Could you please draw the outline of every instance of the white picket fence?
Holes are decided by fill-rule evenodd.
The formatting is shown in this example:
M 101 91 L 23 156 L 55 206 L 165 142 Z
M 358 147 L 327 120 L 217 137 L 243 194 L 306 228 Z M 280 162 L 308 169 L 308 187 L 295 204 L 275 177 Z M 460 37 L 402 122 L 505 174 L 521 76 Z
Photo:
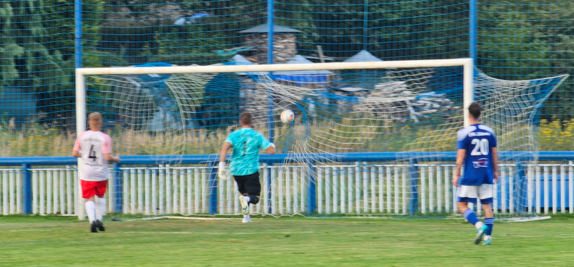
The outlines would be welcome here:
M 22 213 L 22 190 L 20 190 L 22 187 L 22 178 L 20 169 L 0 169 L 0 195 L 0 206 L 2 210 L 2 214 L 6 215 L 11 214 L 17 214 Z
M 411 208 L 411 173 L 408 165 L 323 165 L 315 166 L 316 177 L 315 194 L 316 210 L 319 214 L 408 214 Z M 208 167 L 178 167 L 161 166 L 152 168 L 122 167 L 121 187 L 114 178 L 109 180 L 107 197 L 109 212 L 120 206 L 123 213 L 156 215 L 167 214 L 207 214 L 210 209 L 210 197 L 209 178 L 213 170 Z M 574 164 L 542 164 L 526 166 L 527 181 L 524 188 L 515 188 L 515 165 L 501 165 L 501 178 L 495 189 L 494 208 L 497 213 L 508 213 L 515 209 L 516 197 L 527 198 L 519 200 L 529 207 L 533 207 L 537 213 L 574 212 L 574 207 Z M 282 215 L 304 213 L 308 211 L 309 173 L 304 166 L 261 166 L 262 191 L 260 204 L 250 207 L 252 213 Z M 77 215 L 80 192 L 76 168 L 68 166 L 59 168 L 38 168 L 30 169 L 32 177 L 32 214 L 51 214 Z M 419 164 L 417 177 L 418 199 L 414 204 L 419 213 L 457 213 L 455 189 L 450 182 L 455 166 L 451 164 Z M 22 169 L 0 169 L 0 212 L 5 215 L 23 213 Z M 217 197 L 217 214 L 227 215 L 241 213 L 235 182 L 231 180 L 218 180 Z M 516 190 L 527 191 L 517 195 Z
M 74 215 L 77 213 L 78 198 L 80 193 L 78 186 L 79 182 L 76 169 L 68 166 L 62 168 L 53 168 L 31 169 L 32 175 L 32 214 L 42 214 L 40 215 L 51 214 Z

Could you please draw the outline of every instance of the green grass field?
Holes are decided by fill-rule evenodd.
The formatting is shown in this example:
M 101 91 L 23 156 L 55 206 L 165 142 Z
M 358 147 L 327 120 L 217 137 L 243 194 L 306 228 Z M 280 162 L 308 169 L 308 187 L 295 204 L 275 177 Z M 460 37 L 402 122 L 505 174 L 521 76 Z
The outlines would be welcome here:
M 473 227 L 462 220 L 444 219 L 376 219 L 294 218 L 255 218 L 253 224 L 241 224 L 239 219 L 209 220 L 164 220 L 121 222 L 106 222 L 107 232 L 93 234 L 88 232 L 88 224 L 71 217 L 46 217 L 0 216 L 0 266 L 239 266 L 243 267 L 262 266 L 574 266 L 572 251 L 574 244 L 574 217 L 559 216 L 549 220 L 524 223 L 495 223 L 492 246 L 477 246 L 472 243 L 474 234 Z

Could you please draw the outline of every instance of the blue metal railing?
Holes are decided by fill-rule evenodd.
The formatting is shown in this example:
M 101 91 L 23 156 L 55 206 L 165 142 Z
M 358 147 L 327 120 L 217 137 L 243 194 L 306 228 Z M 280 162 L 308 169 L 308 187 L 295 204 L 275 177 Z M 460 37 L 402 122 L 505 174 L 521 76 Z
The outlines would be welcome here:
M 412 197 L 410 207 L 411 212 L 415 212 L 418 200 L 418 185 L 415 180 L 418 172 L 416 164 L 426 161 L 445 162 L 455 162 L 456 152 L 415 153 L 405 152 L 377 152 L 375 153 L 351 153 L 313 154 L 313 162 L 308 163 L 312 167 L 317 163 L 334 161 L 343 163 L 347 162 L 384 162 L 405 160 L 411 168 L 411 180 L 410 184 Z M 145 165 L 166 164 L 173 163 L 176 159 L 178 164 L 207 164 L 211 169 L 208 183 L 210 188 L 209 211 L 211 215 L 217 213 L 217 182 L 217 167 L 218 155 L 185 155 L 180 157 L 168 156 L 123 156 L 120 164 L 114 164 L 113 170 L 116 185 L 121 186 L 122 180 L 122 165 Z M 0 158 L 0 166 L 22 166 L 23 182 L 23 213 L 28 214 L 32 212 L 32 191 L 31 170 L 32 166 L 61 165 L 77 165 L 77 159 L 73 157 L 15 157 L 13 158 Z M 574 151 L 546 151 L 538 153 L 538 161 L 567 161 L 574 160 Z M 308 186 L 307 193 L 308 203 L 307 212 L 311 213 L 316 210 L 316 181 L 312 171 L 308 176 Z M 515 160 L 519 166 L 522 161 L 532 160 L 532 152 L 500 152 L 498 157 L 502 160 Z M 271 164 L 289 162 L 296 162 L 290 154 L 277 154 L 273 155 L 260 155 L 260 163 Z M 115 199 L 121 200 L 123 192 L 118 189 L 115 193 Z M 121 211 L 121 207 L 116 207 L 117 211 Z
M 313 154 L 312 159 L 319 162 L 323 161 L 354 162 L 358 161 L 375 162 L 406 160 L 416 158 L 422 161 L 438 161 L 442 162 L 455 161 L 456 156 L 456 152 L 372 152 L 370 153 L 321 153 Z M 210 155 L 194 155 L 172 156 L 121 156 L 121 163 L 124 165 L 167 164 L 176 161 L 182 164 L 203 164 L 220 160 L 218 154 Z M 34 165 L 73 165 L 77 164 L 77 159 L 73 157 L 18 157 L 0 158 L 0 166 L 18 166 L 23 164 Z M 544 151 L 538 153 L 538 161 L 565 161 L 574 160 L 574 151 Z M 270 164 L 287 162 L 291 161 L 296 162 L 296 158 L 293 158 L 291 154 L 276 154 L 272 155 L 262 154 L 260 157 L 260 162 Z M 523 158 L 527 160 L 531 157 L 532 152 L 519 152 L 499 152 L 499 159 L 502 160 Z

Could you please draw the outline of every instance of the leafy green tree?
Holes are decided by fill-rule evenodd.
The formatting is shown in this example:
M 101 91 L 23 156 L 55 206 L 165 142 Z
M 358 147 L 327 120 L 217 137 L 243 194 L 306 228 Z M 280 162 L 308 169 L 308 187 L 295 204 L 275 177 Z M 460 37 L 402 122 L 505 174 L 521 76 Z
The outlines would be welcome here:
M 1 26 L 0 39 L 0 86 L 22 88 L 25 93 L 36 93 L 37 105 L 37 113 L 45 113 L 44 119 L 50 121 L 56 118 L 70 118 L 60 124 L 68 124 L 73 123 L 74 113 L 74 59 L 74 3 L 70 1 L 56 0 L 37 0 L 33 1 L 4 0 L 0 2 L 0 28 Z M 102 2 L 98 0 L 84 0 L 83 15 L 84 15 L 83 30 L 88 34 L 98 32 L 102 7 Z M 92 61 L 101 62 L 102 54 L 88 48 L 84 51 Z M 88 47 L 99 40 L 87 39 L 83 43 Z
M 192 0 L 83 0 L 83 55 L 84 67 L 121 66 L 161 61 L 183 65 L 226 62 L 230 56 L 217 56 L 216 51 L 242 46 L 244 37 L 238 31 L 267 22 L 267 2 L 256 0 Z M 298 37 L 298 51 L 304 55 L 316 53 L 316 45 L 321 45 L 326 55 L 342 60 L 364 49 L 385 60 L 468 57 L 468 2 L 452 0 L 421 1 L 347 0 L 275 0 L 275 23 L 300 30 Z M 16 86 L 38 95 L 38 111 L 57 116 L 73 117 L 74 21 L 74 1 L 60 0 L 0 0 L 0 87 Z M 568 0 L 541 1 L 537 0 L 479 0 L 479 57 L 478 66 L 488 74 L 502 79 L 528 79 L 566 73 L 574 74 L 573 27 L 574 1 Z M 542 115 L 548 118 L 570 119 L 574 112 L 574 78 L 569 78 L 545 105 Z M 194 16 L 198 14 L 209 15 L 179 26 L 173 24 L 177 18 Z
M 410 1 L 400 2 L 393 2 L 378 0 L 348 1 L 340 0 L 331 1 L 322 0 L 300 0 L 296 1 L 276 1 L 276 17 L 279 24 L 295 28 L 303 32 L 299 36 L 299 50 L 306 54 L 315 53 L 317 45 L 321 45 L 327 56 L 335 57 L 339 60 L 343 60 L 364 49 L 385 60 L 407 59 L 453 58 L 460 57 L 468 53 L 468 43 L 464 41 L 468 38 L 468 4 L 453 0 L 445 0 L 414 2 Z
M 106 51 L 118 54 L 130 64 L 138 64 L 161 61 L 183 65 L 196 64 L 209 64 L 227 61 L 229 56 L 222 57 L 216 55 L 215 51 L 231 48 L 242 45 L 242 38 L 238 32 L 265 20 L 260 17 L 265 14 L 264 3 L 259 3 L 252 0 L 226 1 L 174 1 L 162 0 L 158 1 L 140 0 L 107 0 L 104 6 L 106 16 L 100 33 L 102 38 L 98 46 Z M 184 25 L 175 25 L 174 21 L 182 17 L 190 18 Z M 208 16 L 201 18 L 193 19 L 189 17 L 203 13 Z
M 534 19 L 543 32 L 544 39 L 552 48 L 550 62 L 552 63 L 551 68 L 547 69 L 545 75 L 550 76 L 561 74 L 570 74 L 570 76 L 551 96 L 545 105 L 542 111 L 542 118 L 549 120 L 558 120 L 564 122 L 562 126 L 565 130 L 569 124 L 565 122 L 574 119 L 574 27 L 572 21 L 574 14 L 574 2 L 569 0 L 558 0 L 549 5 L 540 6 L 545 8 L 545 12 L 536 12 L 536 17 L 529 19 Z
M 520 79 L 531 79 L 564 74 L 574 74 L 571 37 L 574 33 L 571 20 L 574 13 L 574 2 L 567 0 L 559 0 L 548 3 L 542 3 L 532 0 L 520 1 L 514 0 L 481 1 L 479 7 L 479 66 L 488 74 L 499 78 L 515 80 Z M 544 105 L 540 115 L 542 119 L 553 120 L 570 120 L 574 114 L 574 83 L 570 77 L 566 82 L 559 87 L 550 97 Z

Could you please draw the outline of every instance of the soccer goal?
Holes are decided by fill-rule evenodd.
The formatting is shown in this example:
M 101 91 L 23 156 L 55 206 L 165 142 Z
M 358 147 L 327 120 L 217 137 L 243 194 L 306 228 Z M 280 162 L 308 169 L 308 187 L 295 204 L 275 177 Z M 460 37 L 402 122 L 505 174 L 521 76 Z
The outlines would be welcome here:
M 86 112 L 100 111 L 106 122 L 104 128 L 115 142 L 114 150 L 124 156 L 146 156 L 146 162 L 122 166 L 122 174 L 110 180 L 110 211 L 148 215 L 185 214 L 240 214 L 234 184 L 230 181 L 217 181 L 212 163 L 218 160 L 216 155 L 228 134 L 235 130 L 240 112 L 251 112 L 255 120 L 254 128 L 276 144 L 279 155 L 261 157 L 262 191 L 260 204 L 251 208 L 253 213 L 277 216 L 298 214 L 349 215 L 447 215 L 456 213 L 455 189 L 450 182 L 453 173 L 457 131 L 468 124 L 467 105 L 476 100 L 484 107 L 482 123 L 491 126 L 498 136 L 502 175 L 496 193 L 494 208 L 498 218 L 532 217 L 533 175 L 530 169 L 537 163 L 537 146 L 533 127 L 536 111 L 547 97 L 566 77 L 560 76 L 534 80 L 508 81 L 491 78 L 473 67 L 472 59 L 458 59 L 316 64 L 236 65 L 147 67 L 85 68 L 76 70 L 77 132 L 86 130 Z M 279 117 L 286 108 L 295 112 L 295 121 L 283 124 Z M 187 155 L 197 155 L 203 162 L 186 164 Z

